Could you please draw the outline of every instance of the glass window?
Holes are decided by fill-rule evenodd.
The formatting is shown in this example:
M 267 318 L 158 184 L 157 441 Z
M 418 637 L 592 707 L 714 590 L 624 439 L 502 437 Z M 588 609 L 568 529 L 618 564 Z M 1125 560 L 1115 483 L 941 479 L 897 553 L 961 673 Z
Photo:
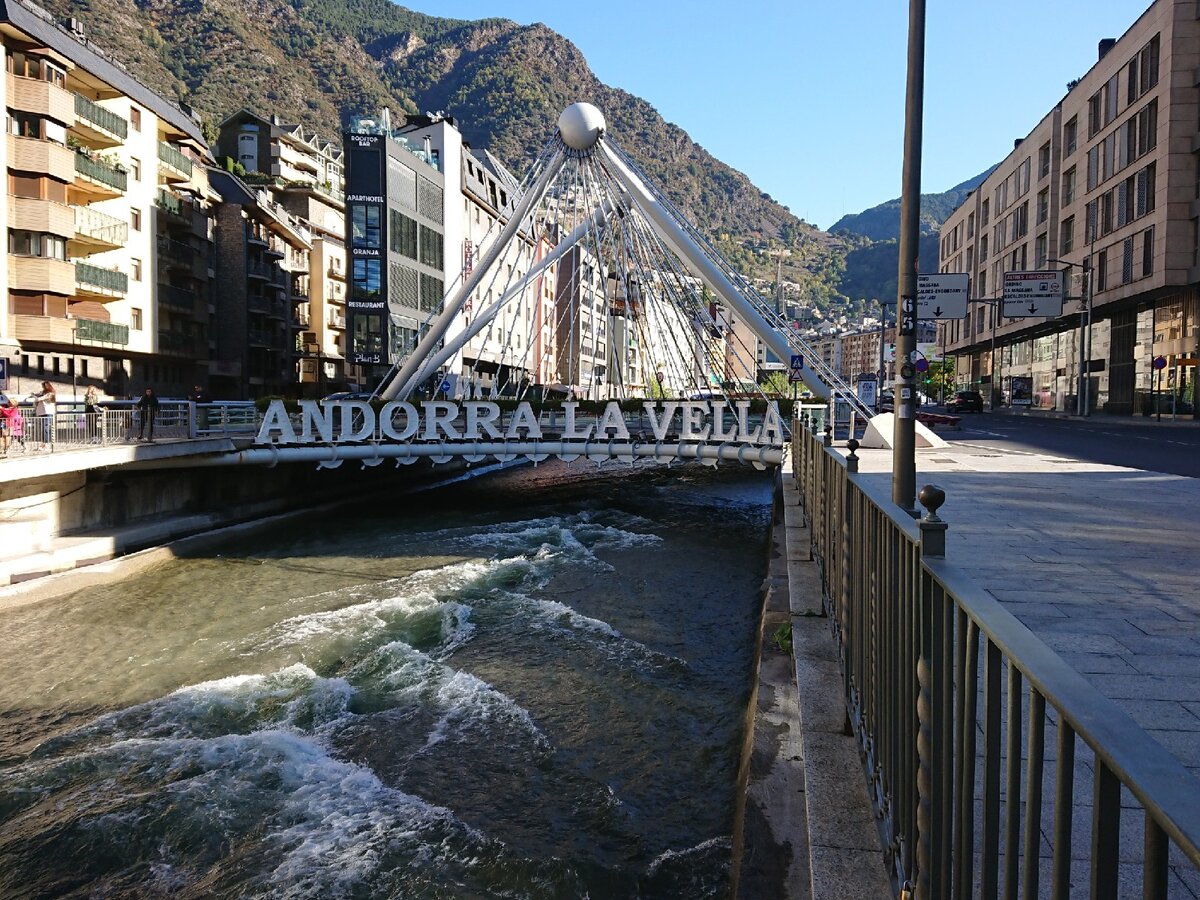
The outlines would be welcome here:
M 352 245 L 357 248 L 364 249 L 382 249 L 381 228 L 381 208 L 377 206 L 369 206 L 357 204 L 351 207 L 352 237 Z
M 142 231 L 142 222 L 141 211 L 136 208 L 131 208 L 131 213 L 130 224 L 133 231 Z
M 1064 155 L 1070 155 L 1077 149 L 1078 137 L 1078 116 L 1071 118 L 1064 127 Z
M 377 259 L 357 259 L 353 259 L 352 292 L 353 297 L 357 299 L 376 300 L 380 299 L 381 277 L 381 261 Z
M 131 106 L 130 113 L 130 124 L 134 131 L 140 131 L 142 122 L 140 109 Z
M 143 314 L 141 309 L 137 308 L 132 308 L 130 315 L 130 327 L 132 330 L 139 331 L 143 329 Z

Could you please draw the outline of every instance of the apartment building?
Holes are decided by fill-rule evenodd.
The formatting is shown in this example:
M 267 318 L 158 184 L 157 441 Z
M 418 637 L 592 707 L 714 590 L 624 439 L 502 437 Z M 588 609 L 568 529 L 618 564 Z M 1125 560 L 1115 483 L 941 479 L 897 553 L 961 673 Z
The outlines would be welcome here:
M 558 381 L 554 298 L 557 267 L 551 266 L 523 291 L 521 298 L 510 301 L 488 326 L 466 344 L 461 355 L 449 368 L 467 383 L 465 390 L 482 395 L 516 390 L 524 383 L 550 384 Z M 462 194 L 462 280 L 470 277 L 477 262 L 508 223 L 507 211 L 521 188 L 517 180 L 494 155 L 485 150 L 473 150 L 464 146 L 460 159 Z M 532 267 L 552 249 L 548 238 L 521 231 L 494 265 L 491 277 L 485 279 L 468 299 L 459 322 L 451 330 L 451 337 L 469 325 L 475 316 L 522 280 Z
M 1083 377 L 1089 408 L 1120 414 L 1150 411 L 1154 359 L 1164 357 L 1163 389 L 1183 406 L 1194 406 L 1196 361 L 1200 354 L 1200 94 L 1196 74 L 1200 65 L 1200 6 L 1193 0 L 1156 0 L 1118 40 L 1100 40 L 1098 59 L 944 224 L 940 238 L 939 271 L 969 273 L 972 298 L 999 300 L 1008 271 L 1066 271 L 1067 296 L 1062 315 L 1052 318 L 1005 318 L 994 303 L 971 303 L 967 319 L 942 323 L 940 342 L 956 360 L 956 383 L 1039 409 L 1075 411 Z
M 211 375 L 214 395 L 249 397 L 296 394 L 298 367 L 298 341 L 300 333 L 311 325 L 308 284 L 310 269 L 309 257 L 313 244 L 309 227 L 273 200 L 266 189 L 250 187 L 228 171 L 213 169 L 208 176 L 221 198 L 215 217 L 216 266 L 221 275 L 221 289 L 214 298 L 216 317 Z
M 184 392 L 206 371 L 210 242 L 205 214 L 211 199 L 202 164 L 210 159 L 197 119 L 153 92 L 87 42 L 77 21 L 63 25 L 35 4 L 11 0 L 3 5 L 0 42 L 5 62 L 6 141 L 0 145 L 0 157 L 8 175 L 8 200 L 0 209 L 8 237 L 8 253 L 0 257 L 1 277 L 8 287 L 8 307 L 0 318 L 0 344 L 10 363 L 10 393 L 23 395 L 45 379 L 57 384 L 63 400 L 93 384 L 108 396 L 125 396 L 151 384 L 165 394 Z M 177 289 L 161 303 L 159 283 Z
M 247 184 L 267 190 L 273 201 L 281 206 L 307 230 L 311 240 L 307 277 L 291 279 L 296 302 L 294 313 L 300 325 L 294 348 L 296 376 L 302 395 L 318 397 L 348 387 L 350 376 L 346 363 L 346 287 L 345 206 L 343 188 L 343 148 L 298 124 L 287 124 L 274 115 L 265 117 L 244 109 L 227 117 L 220 125 L 215 151 L 219 161 Z
M 377 118 L 356 118 L 343 138 L 347 163 L 346 224 L 349 276 L 347 305 L 348 362 L 356 367 L 361 385 L 376 385 L 390 366 L 410 354 L 419 334 L 439 312 L 446 289 L 448 229 L 455 232 L 449 246 L 461 246 L 461 222 L 456 201 L 450 216 L 446 197 L 457 197 L 461 190 L 458 165 L 441 168 L 443 155 L 457 159 L 462 139 L 450 120 L 433 132 L 441 143 L 436 149 L 429 140 L 418 146 L 392 128 L 386 113 Z

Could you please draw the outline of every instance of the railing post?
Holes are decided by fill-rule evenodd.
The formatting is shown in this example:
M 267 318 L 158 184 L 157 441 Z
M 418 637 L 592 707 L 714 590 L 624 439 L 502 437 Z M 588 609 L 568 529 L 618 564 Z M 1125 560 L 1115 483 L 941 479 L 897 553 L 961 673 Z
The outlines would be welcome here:
M 949 895 L 949 884 L 943 883 L 947 871 L 943 863 L 951 848 L 945 845 L 943 824 L 950 811 L 950 803 L 946 793 L 946 767 L 952 763 L 945 755 L 944 731 L 951 724 L 945 721 L 945 679 L 946 615 L 944 598 L 922 566 L 919 576 L 919 609 L 917 667 L 918 692 L 917 705 L 917 829 L 916 900 L 931 900 Z M 946 524 L 936 514 L 945 501 L 945 492 L 934 485 L 926 485 L 920 492 L 918 499 L 928 512 L 920 522 L 920 558 L 944 558 Z

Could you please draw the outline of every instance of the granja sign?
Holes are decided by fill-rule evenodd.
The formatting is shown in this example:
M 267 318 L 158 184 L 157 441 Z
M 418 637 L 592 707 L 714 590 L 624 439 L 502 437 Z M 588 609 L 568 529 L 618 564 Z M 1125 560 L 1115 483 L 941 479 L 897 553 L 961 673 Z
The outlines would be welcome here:
M 403 401 L 387 402 L 377 412 L 366 400 L 300 401 L 298 429 L 281 399 L 271 401 L 255 440 L 258 445 L 333 443 L 485 440 L 540 440 L 544 436 L 537 414 L 528 402 L 520 402 L 504 424 L 499 405 L 489 401 L 425 401 L 415 404 Z M 776 447 L 784 444 L 784 433 L 777 403 L 769 402 L 759 424 L 750 422 L 750 400 L 729 404 L 723 401 L 648 401 L 643 404 L 645 418 L 657 442 L 675 434 L 682 441 L 746 443 Z M 556 440 L 630 439 L 630 424 L 614 400 L 591 422 L 580 422 L 577 401 L 562 404 L 561 433 L 554 436 Z

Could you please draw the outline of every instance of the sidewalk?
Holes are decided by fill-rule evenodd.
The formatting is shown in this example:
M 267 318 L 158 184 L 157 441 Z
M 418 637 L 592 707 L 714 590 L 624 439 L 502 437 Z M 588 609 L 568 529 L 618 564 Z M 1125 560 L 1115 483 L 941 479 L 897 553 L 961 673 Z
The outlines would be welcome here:
M 1200 592 L 1194 559 L 1200 539 L 1200 480 L 1034 454 L 960 444 L 917 452 L 917 488 L 935 482 L 948 496 L 938 515 L 948 522 L 947 560 L 970 571 L 975 580 L 1200 778 Z M 886 492 L 890 490 L 892 463 L 890 450 L 858 450 L 861 474 Z

